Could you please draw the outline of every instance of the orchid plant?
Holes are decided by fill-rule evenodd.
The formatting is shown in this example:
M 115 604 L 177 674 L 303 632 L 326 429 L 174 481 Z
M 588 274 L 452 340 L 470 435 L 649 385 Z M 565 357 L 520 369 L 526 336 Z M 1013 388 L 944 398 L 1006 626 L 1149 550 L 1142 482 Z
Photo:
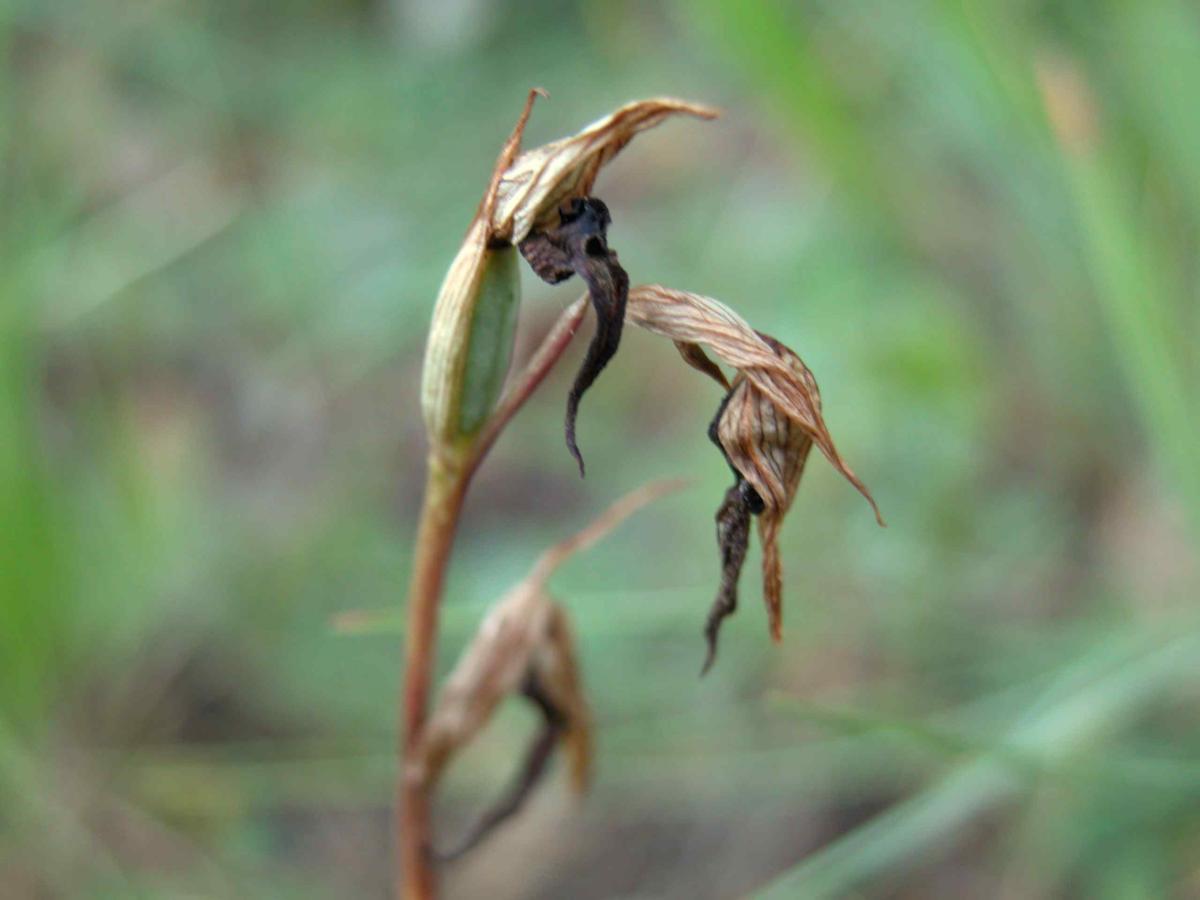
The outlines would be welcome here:
M 520 808 L 558 746 L 565 748 L 573 785 L 585 788 L 591 763 L 591 722 L 566 609 L 548 594 L 547 579 L 564 559 L 595 541 L 636 509 L 678 487 L 678 483 L 651 484 L 629 494 L 582 532 L 545 552 L 529 575 L 491 608 L 430 709 L 430 696 L 440 602 L 456 526 L 470 479 L 502 430 L 558 361 L 591 307 L 596 322 L 593 336 L 566 400 L 565 445 L 584 475 L 584 461 L 575 437 L 580 399 L 619 351 L 623 327 L 628 322 L 671 340 L 686 363 L 718 382 L 724 393 L 708 431 L 735 478 L 715 513 L 721 575 L 704 629 L 707 649 L 702 671 L 712 668 L 721 623 L 736 610 L 738 584 L 755 518 L 763 548 L 763 591 L 772 639 L 781 640 L 783 574 L 777 538 L 814 444 L 866 499 L 884 524 L 870 493 L 841 457 L 823 420 L 816 380 L 798 356 L 781 342 L 755 330 L 729 307 L 708 297 L 655 285 L 633 287 L 609 242 L 610 208 L 592 192 L 599 171 L 638 133 L 679 114 L 712 120 L 718 112 L 706 106 L 665 98 L 630 103 L 568 138 L 521 152 L 523 134 L 539 90 L 534 90 L 499 155 L 481 203 L 441 287 L 428 337 L 422 383 L 422 405 L 429 441 L 428 472 L 409 595 L 406 666 L 402 696 L 403 772 L 398 789 L 398 894 L 415 899 L 436 895 L 438 865 L 469 850 Z M 500 702 L 512 694 L 533 702 L 543 718 L 513 785 L 452 850 L 438 850 L 432 837 L 432 793 L 448 763 L 486 724 Z M 588 293 L 567 308 L 520 373 L 507 381 L 520 294 L 519 257 L 552 285 L 579 275 Z M 733 370 L 728 376 L 708 352 Z

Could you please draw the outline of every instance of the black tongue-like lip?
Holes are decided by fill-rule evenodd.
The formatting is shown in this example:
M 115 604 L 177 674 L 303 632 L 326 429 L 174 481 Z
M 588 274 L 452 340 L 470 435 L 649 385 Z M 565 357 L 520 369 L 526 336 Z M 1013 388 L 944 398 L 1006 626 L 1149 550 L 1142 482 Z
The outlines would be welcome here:
M 575 423 L 580 399 L 617 351 L 621 336 L 629 285 L 628 277 L 618 260 L 617 254 L 608 247 L 606 231 L 612 220 L 607 205 L 596 197 L 568 199 L 559 209 L 559 223 L 552 228 L 532 233 L 520 243 L 520 251 L 538 276 L 550 283 L 558 283 L 577 274 L 587 283 L 590 300 L 596 315 L 597 327 L 568 397 L 565 425 L 565 437 L 569 451 L 578 464 L 581 477 L 584 473 L 584 463 L 575 439 Z

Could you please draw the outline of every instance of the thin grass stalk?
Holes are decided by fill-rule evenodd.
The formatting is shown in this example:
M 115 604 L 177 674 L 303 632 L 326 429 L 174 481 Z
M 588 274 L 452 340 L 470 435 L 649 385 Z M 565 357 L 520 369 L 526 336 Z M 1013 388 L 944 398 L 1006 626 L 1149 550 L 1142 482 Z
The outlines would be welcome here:
M 1200 629 L 1193 620 L 1177 627 L 1114 641 L 1065 666 L 1056 680 L 992 751 L 984 752 L 959 765 L 934 784 L 828 844 L 752 895 L 760 900 L 802 897 L 842 897 L 854 894 L 885 874 L 897 874 L 948 849 L 971 821 L 1029 791 L 1039 773 L 1052 770 L 1093 741 L 1128 724 L 1149 700 L 1169 689 L 1196 683 L 1195 657 L 1200 650 Z

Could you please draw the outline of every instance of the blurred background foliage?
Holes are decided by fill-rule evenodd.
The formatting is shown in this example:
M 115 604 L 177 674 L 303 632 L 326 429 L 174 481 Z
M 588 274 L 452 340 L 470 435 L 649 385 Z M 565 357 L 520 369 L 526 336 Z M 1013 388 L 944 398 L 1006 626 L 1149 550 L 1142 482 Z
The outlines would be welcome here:
M 400 621 L 424 459 L 416 385 L 430 305 L 528 87 L 547 87 L 527 137 L 534 144 L 571 132 L 628 99 L 667 93 L 724 106 L 719 122 L 675 121 L 638 139 L 599 179 L 615 218 L 610 238 L 633 277 L 716 295 L 797 350 L 820 378 L 831 431 L 890 519 L 886 532 L 825 462 L 815 457 L 785 530 L 786 642 L 768 644 L 753 554 L 716 670 L 700 682 L 701 627 L 718 572 L 711 518 L 729 475 L 703 433 L 719 396 L 660 340 L 634 332 L 584 403 L 579 432 L 590 475 L 581 483 L 561 443 L 562 405 L 579 346 L 501 440 L 472 493 L 451 576 L 440 659 L 445 670 L 488 605 L 548 546 L 638 482 L 679 473 L 697 481 L 567 566 L 553 584 L 574 617 L 600 736 L 596 789 L 578 808 L 555 776 L 520 820 L 446 875 L 450 896 L 1083 897 L 1200 897 L 1200 622 L 1195 611 L 1200 494 L 1196 340 L 1200 173 L 1200 14 L 1185 0 L 681 0 L 673 4 L 458 0 L 136 0 L 7 0 L 0 10 L 0 889 L 2 897 L 385 897 Z M 455 767 L 438 816 L 448 839 L 508 778 L 534 716 L 512 708 Z M 579 287 L 549 288 L 527 274 L 518 353 L 527 351 Z M 338 633 L 339 614 L 385 610 L 358 634 Z

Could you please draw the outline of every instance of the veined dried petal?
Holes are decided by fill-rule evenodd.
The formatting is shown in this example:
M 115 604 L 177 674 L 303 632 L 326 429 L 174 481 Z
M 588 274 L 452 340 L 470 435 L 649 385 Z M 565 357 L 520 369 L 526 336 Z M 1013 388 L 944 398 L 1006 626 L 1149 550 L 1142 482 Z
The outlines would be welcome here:
M 747 550 L 750 517 L 757 514 L 763 550 L 763 590 L 771 635 L 777 642 L 781 637 L 782 603 L 782 570 L 777 540 L 781 522 L 792 503 L 809 453 L 814 443 L 870 503 L 881 526 L 884 522 L 867 488 L 841 458 L 823 420 L 820 394 L 813 375 L 795 353 L 773 338 L 756 331 L 726 305 L 707 297 L 653 285 L 631 289 L 627 302 L 627 316 L 633 323 L 674 341 L 685 361 L 729 389 L 708 432 L 736 476 L 716 514 L 717 540 L 721 555 L 721 580 L 704 629 L 709 649 L 702 672 L 706 672 L 714 662 L 720 625 L 737 607 L 738 581 Z M 718 366 L 700 348 L 701 343 L 738 372 L 730 386 Z
M 654 285 L 633 287 L 628 295 L 626 316 L 633 323 L 679 343 L 707 345 L 716 356 L 742 373 L 746 379 L 772 402 L 777 413 L 796 423 L 812 440 L 828 459 L 871 505 L 879 524 L 885 523 L 869 491 L 840 456 L 822 417 L 821 402 L 815 379 L 799 358 L 787 348 L 756 331 L 729 307 L 709 297 Z
M 566 199 L 589 195 L 598 173 L 637 133 L 653 127 L 672 115 L 685 114 L 705 119 L 715 118 L 719 113 L 713 108 L 671 98 L 656 98 L 630 103 L 588 126 L 575 135 L 525 152 L 515 159 L 500 181 L 496 205 L 491 220 L 493 234 L 519 244 L 535 227 L 553 223 L 559 207 Z
M 732 466 L 755 490 L 763 504 L 759 517 L 759 532 L 763 547 L 763 592 L 772 639 L 781 640 L 782 576 L 777 541 L 779 527 L 794 498 L 805 464 L 813 443 L 811 436 L 790 419 L 779 412 L 773 400 L 743 376 L 738 377 L 717 421 L 718 440 Z M 710 654 L 715 646 L 715 630 L 710 636 Z

